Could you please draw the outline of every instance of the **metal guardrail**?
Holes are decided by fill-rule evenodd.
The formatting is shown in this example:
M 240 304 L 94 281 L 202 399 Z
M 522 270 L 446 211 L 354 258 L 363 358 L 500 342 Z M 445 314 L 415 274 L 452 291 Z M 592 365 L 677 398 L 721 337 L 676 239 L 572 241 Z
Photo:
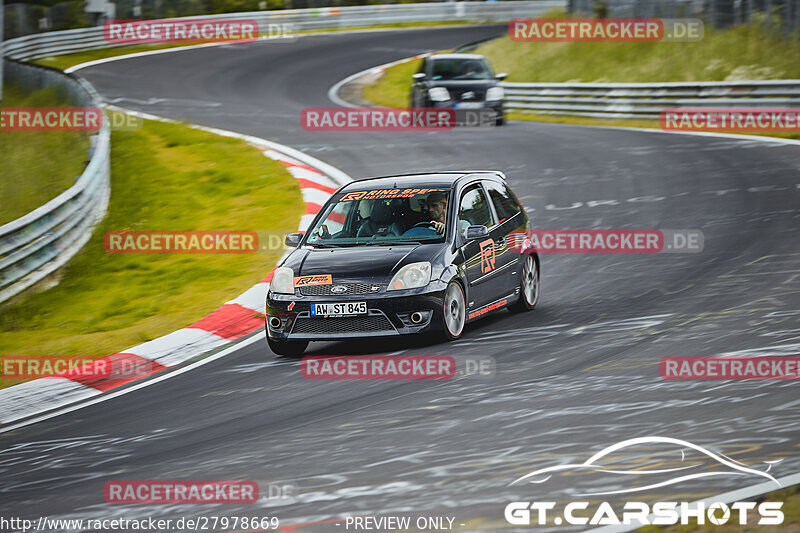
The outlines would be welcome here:
M 101 130 L 93 136 L 88 165 L 72 187 L 44 205 L 20 218 L 0 226 L 0 302 L 7 300 L 44 278 L 59 268 L 75 255 L 90 237 L 92 228 L 105 214 L 110 193 L 109 144 L 110 133 L 105 119 Z M 91 86 L 81 79 L 68 76 L 57 71 L 5 60 L 5 74 L 8 79 L 25 82 L 26 86 L 60 86 L 74 99 L 76 104 L 86 107 L 99 107 L 100 99 Z
M 396 4 L 264 11 L 187 17 L 181 17 L 180 20 L 207 19 L 246 19 L 258 21 L 262 34 L 267 33 L 270 24 L 293 24 L 296 30 L 301 31 L 348 28 L 384 24 L 431 21 L 453 21 L 476 22 L 506 21 L 516 18 L 535 17 L 553 8 L 566 8 L 566 0 L 515 0 L 487 2 L 441 2 L 418 4 Z M 89 28 L 37 34 L 12 39 L 6 42 L 5 55 L 13 59 L 32 59 L 112 46 L 119 46 L 105 41 L 102 27 Z
M 664 108 L 800 108 L 800 80 L 769 80 L 763 81 L 645 83 L 502 83 L 506 94 L 505 105 L 508 110 L 546 114 L 560 114 L 616 118 L 657 118 Z

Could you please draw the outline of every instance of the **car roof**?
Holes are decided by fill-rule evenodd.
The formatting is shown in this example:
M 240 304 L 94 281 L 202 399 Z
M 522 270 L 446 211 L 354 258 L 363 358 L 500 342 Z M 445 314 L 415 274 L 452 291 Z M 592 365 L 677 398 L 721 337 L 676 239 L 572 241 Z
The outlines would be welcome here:
M 445 171 L 426 173 L 418 173 L 388 176 L 372 177 L 355 180 L 347 185 L 342 190 L 351 190 L 378 189 L 398 187 L 450 187 L 459 179 L 463 177 L 477 174 L 488 175 L 501 178 L 503 177 L 502 173 L 498 171 L 486 170 L 480 170 L 476 171 Z
M 458 53 L 450 53 L 446 54 L 436 54 L 429 56 L 429 59 L 486 59 L 483 55 L 478 54 Z

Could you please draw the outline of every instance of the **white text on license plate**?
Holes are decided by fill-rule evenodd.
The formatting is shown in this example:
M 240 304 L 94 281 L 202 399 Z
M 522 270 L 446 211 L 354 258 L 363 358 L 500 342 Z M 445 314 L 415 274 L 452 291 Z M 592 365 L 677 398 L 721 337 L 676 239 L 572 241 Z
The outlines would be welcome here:
M 310 316 L 337 316 L 352 315 L 367 314 L 367 302 L 343 302 L 341 303 L 325 303 L 311 304 L 310 309 Z

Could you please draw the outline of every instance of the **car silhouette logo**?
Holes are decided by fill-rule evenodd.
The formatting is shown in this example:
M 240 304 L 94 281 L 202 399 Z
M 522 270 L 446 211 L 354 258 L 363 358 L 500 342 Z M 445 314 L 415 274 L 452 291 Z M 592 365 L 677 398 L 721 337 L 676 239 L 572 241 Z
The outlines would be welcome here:
M 331 286 L 330 292 L 336 294 L 340 294 L 348 291 L 348 287 L 344 285 L 337 285 L 332 287 Z
M 475 99 L 476 96 L 474 92 L 472 91 L 468 91 L 462 94 L 462 100 Z

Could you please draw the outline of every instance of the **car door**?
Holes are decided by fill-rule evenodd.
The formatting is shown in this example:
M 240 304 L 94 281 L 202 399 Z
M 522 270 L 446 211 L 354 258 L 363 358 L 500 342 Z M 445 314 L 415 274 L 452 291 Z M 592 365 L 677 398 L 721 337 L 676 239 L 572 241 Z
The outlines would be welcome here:
M 511 192 L 505 184 L 494 180 L 485 180 L 483 184 L 492 204 L 498 224 L 489 231 L 496 245 L 495 254 L 496 269 L 499 277 L 503 278 L 502 285 L 503 296 L 509 294 L 518 287 L 520 262 L 519 248 L 514 241 L 514 234 L 525 230 L 525 215 Z
M 468 298 L 468 311 L 474 310 L 495 300 L 502 295 L 507 280 L 497 275 L 496 254 L 497 245 L 491 233 L 491 228 L 497 225 L 485 191 L 479 181 L 466 187 L 460 195 L 457 214 L 457 229 L 461 234 L 462 250 L 465 260 L 465 268 L 467 280 L 469 285 Z M 463 237 L 463 233 L 468 226 L 484 225 L 490 233 L 485 239 L 466 241 Z

